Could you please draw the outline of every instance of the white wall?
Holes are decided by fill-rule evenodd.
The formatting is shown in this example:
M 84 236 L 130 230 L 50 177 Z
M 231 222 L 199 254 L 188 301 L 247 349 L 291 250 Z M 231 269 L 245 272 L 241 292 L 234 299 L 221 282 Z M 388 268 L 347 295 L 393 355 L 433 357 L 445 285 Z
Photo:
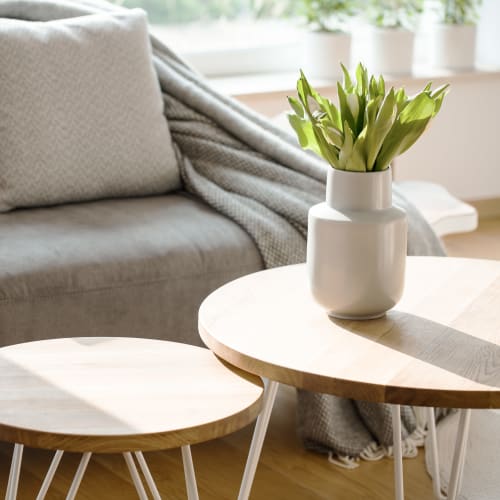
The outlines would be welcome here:
M 396 177 L 399 180 L 421 179 L 437 182 L 445 186 L 455 195 L 466 200 L 477 200 L 493 198 L 500 198 L 500 72 L 450 77 L 451 89 L 439 114 L 421 139 L 406 153 L 397 160 Z M 409 91 L 417 91 L 421 86 L 420 81 L 418 86 L 414 83 L 406 84 Z
M 478 65 L 486 67 L 500 67 L 500 0 L 483 0 L 480 19 L 478 26 L 477 57 Z

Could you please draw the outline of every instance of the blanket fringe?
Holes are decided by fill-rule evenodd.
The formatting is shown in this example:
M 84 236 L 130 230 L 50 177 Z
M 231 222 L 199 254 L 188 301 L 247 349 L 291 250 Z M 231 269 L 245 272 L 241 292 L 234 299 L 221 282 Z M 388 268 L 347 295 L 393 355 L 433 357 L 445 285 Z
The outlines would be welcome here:
M 406 458 L 415 458 L 418 454 L 418 447 L 422 447 L 424 443 L 427 432 L 425 428 L 421 426 L 417 426 L 415 430 L 405 439 L 402 441 L 403 457 Z M 386 447 L 386 456 L 393 457 L 393 446 Z
M 341 468 L 348 469 L 354 469 L 359 467 L 359 458 L 351 457 L 347 456 L 337 455 L 330 451 L 328 455 L 328 461 Z
M 360 454 L 360 458 L 366 461 L 376 461 L 380 460 L 385 457 L 385 453 L 384 448 L 380 445 L 374 441 L 363 449 Z
M 416 429 L 410 434 L 409 439 L 413 440 L 415 443 L 417 447 L 423 447 L 425 442 L 425 439 L 427 435 L 428 430 L 427 432 L 426 424 L 424 425 L 417 425 Z
M 346 469 L 353 469 L 358 468 L 360 459 L 367 461 L 378 461 L 385 457 L 393 457 L 393 446 L 383 446 L 373 441 L 362 450 L 359 457 L 355 457 L 344 455 L 340 455 L 329 452 L 328 457 L 328 461 L 339 467 Z M 402 442 L 403 458 L 415 458 L 418 454 L 418 448 L 423 446 L 427 432 L 423 426 L 418 425 L 414 431 L 406 438 Z

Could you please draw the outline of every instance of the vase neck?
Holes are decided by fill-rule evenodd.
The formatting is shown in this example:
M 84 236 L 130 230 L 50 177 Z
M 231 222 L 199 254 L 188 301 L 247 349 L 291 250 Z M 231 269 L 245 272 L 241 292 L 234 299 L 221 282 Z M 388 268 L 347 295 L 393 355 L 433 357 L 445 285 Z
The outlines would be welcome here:
M 383 171 L 371 172 L 354 172 L 346 171 L 330 168 L 328 172 L 326 190 L 326 202 L 329 206 L 338 210 L 378 210 L 392 207 L 392 180 L 391 169 L 387 169 Z

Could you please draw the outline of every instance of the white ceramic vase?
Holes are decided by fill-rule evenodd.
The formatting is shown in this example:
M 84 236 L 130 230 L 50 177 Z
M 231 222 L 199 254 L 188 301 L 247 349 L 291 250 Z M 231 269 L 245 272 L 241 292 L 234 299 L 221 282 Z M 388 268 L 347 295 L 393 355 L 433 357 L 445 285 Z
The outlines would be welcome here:
M 302 67 L 306 75 L 311 78 L 328 79 L 338 79 L 342 74 L 340 63 L 342 62 L 348 68 L 350 63 L 351 39 L 351 35 L 347 33 L 315 32 L 306 32 L 304 38 Z
M 457 70 L 465 70 L 474 68 L 475 64 L 476 40 L 476 35 L 477 29 L 475 25 L 455 25 L 435 24 L 429 32 L 429 41 L 430 47 L 429 54 L 431 66 L 435 68 L 443 68 Z
M 415 36 L 413 32 L 405 29 L 387 28 L 377 28 L 373 27 L 368 33 L 368 39 L 367 52 L 365 56 L 366 66 L 373 74 L 394 75 L 411 74 L 413 65 L 414 41 Z
M 392 204 L 392 177 L 390 169 L 378 172 L 350 172 L 331 168 L 328 172 L 325 202 L 313 206 L 309 211 L 307 247 L 307 266 L 311 292 L 314 298 L 331 316 L 350 319 L 369 319 L 381 316 L 398 302 L 403 292 L 406 256 L 407 230 L 406 213 Z

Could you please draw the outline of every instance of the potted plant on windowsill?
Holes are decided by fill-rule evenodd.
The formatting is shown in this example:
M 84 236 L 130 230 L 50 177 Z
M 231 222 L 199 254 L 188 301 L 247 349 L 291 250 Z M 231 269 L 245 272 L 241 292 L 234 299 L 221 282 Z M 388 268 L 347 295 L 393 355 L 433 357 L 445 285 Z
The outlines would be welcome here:
M 351 34 L 346 31 L 346 21 L 357 12 L 357 6 L 360 0 L 302 0 L 302 8 L 308 28 L 304 38 L 303 66 L 310 76 L 316 78 L 335 79 L 340 76 L 340 61 L 349 65 L 351 46 Z
M 399 74 L 411 74 L 413 65 L 414 37 L 414 28 L 416 17 L 423 9 L 423 0 L 367 0 L 367 6 L 365 13 L 367 20 L 371 27 L 368 33 L 367 55 L 365 61 L 370 70 L 375 73 L 398 75 Z
M 439 22 L 432 26 L 429 34 L 430 44 L 429 52 L 431 65 L 436 68 L 444 68 L 458 70 L 474 68 L 477 30 L 478 10 L 482 0 L 439 0 Z
M 402 210 L 392 205 L 391 175 L 390 164 L 393 159 L 410 148 L 422 134 L 431 120 L 438 112 L 447 91 L 447 85 L 432 91 L 430 83 L 414 97 L 407 96 L 404 88 L 386 90 L 383 77 L 369 77 L 367 70 L 360 63 L 356 70 L 356 80 L 352 78 L 343 66 L 344 81 L 337 84 L 339 101 L 337 106 L 314 90 L 302 72 L 297 84 L 298 99 L 290 97 L 289 102 L 293 110 L 288 119 L 302 147 L 313 151 L 329 163 L 326 191 L 326 201 L 312 207 L 309 212 L 307 251 L 307 264 L 311 290 L 316 301 L 335 317 L 360 319 L 378 317 L 395 305 L 401 296 L 403 289 L 406 254 L 406 216 Z

